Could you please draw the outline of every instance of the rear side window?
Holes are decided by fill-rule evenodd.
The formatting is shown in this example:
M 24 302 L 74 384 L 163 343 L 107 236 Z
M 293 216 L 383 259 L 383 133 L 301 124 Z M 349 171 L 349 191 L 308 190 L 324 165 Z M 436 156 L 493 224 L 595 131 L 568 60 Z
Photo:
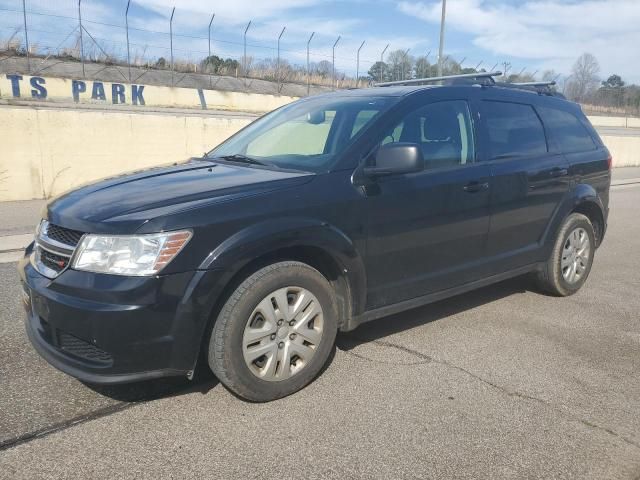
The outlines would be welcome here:
M 547 144 L 543 126 L 533 107 L 529 105 L 505 102 L 485 101 L 484 118 L 488 133 L 490 155 L 492 159 L 516 156 L 526 156 L 547 153 Z
M 569 112 L 553 108 L 543 107 L 536 107 L 541 116 L 546 126 L 550 136 L 555 142 L 562 153 L 572 153 L 593 150 L 596 148 L 596 144 L 588 131 L 577 116 Z

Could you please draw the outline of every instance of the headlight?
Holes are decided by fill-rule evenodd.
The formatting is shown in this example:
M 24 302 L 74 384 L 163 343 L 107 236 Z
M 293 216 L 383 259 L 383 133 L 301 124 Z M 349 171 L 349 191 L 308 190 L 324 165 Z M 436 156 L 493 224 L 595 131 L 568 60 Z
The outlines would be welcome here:
M 191 232 L 187 230 L 173 232 L 139 235 L 113 236 L 88 234 L 84 236 L 73 259 L 72 269 L 103 273 L 137 276 L 146 276 L 153 275 L 161 271 L 178 254 L 191 238 Z

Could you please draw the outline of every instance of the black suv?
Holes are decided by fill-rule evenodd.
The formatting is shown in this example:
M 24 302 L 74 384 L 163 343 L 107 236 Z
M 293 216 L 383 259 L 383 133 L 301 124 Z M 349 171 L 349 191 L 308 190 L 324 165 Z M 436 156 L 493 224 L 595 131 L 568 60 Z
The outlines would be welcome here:
M 202 158 L 101 181 L 66 194 L 48 204 L 36 236 L 20 264 L 29 338 L 39 353 L 55 367 L 88 383 L 121 383 L 172 375 L 192 377 L 198 361 L 206 362 L 223 384 L 240 396 L 255 401 L 273 400 L 301 389 L 319 373 L 331 354 L 337 331 L 350 331 L 359 324 L 532 271 L 545 291 L 562 296 L 573 294 L 584 284 L 607 225 L 611 156 L 579 107 L 542 88 L 496 84 L 491 78 L 479 77 L 459 84 L 392 86 L 338 92 L 296 101 L 255 121 Z

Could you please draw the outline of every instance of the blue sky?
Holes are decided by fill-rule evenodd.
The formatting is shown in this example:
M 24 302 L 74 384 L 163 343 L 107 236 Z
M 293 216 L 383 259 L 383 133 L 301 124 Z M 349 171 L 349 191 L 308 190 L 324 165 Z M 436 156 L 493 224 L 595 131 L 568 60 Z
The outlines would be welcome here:
M 331 48 L 339 34 L 341 39 L 336 50 L 336 66 L 342 70 L 354 74 L 356 51 L 362 41 L 366 42 L 361 53 L 361 70 L 367 70 L 388 42 L 389 50 L 410 48 L 410 54 L 423 55 L 431 51 L 430 60 L 435 60 L 438 45 L 440 0 L 156 0 L 133 0 L 129 16 L 134 54 L 154 58 L 169 55 L 169 18 L 172 7 L 176 7 L 174 22 L 174 48 L 177 56 L 198 61 L 207 51 L 207 27 L 212 13 L 217 13 L 213 25 L 214 53 L 239 58 L 242 54 L 242 33 L 249 19 L 253 22 L 248 34 L 248 54 L 258 58 L 275 57 L 276 39 L 283 26 L 287 28 L 282 38 L 282 56 L 294 63 L 305 63 L 306 42 L 312 31 L 316 32 L 311 45 L 312 61 L 331 60 Z M 482 60 L 485 68 L 504 62 L 510 62 L 512 72 L 554 69 L 559 73 L 568 74 L 575 59 L 585 51 L 593 53 L 600 61 L 602 78 L 616 72 L 629 82 L 640 83 L 640 0 L 448 0 L 448 8 L 445 53 L 459 61 L 466 57 L 464 66 L 474 66 Z M 27 0 L 31 41 L 42 46 L 73 46 L 73 36 L 64 42 L 65 36 L 73 30 L 77 13 L 77 0 Z M 82 0 L 83 15 L 87 28 L 105 50 L 122 54 L 125 45 L 124 20 L 125 0 Z M 0 0 L 0 38 L 5 38 L 22 23 L 22 0 Z M 38 15 L 34 12 L 59 15 L 55 17 Z

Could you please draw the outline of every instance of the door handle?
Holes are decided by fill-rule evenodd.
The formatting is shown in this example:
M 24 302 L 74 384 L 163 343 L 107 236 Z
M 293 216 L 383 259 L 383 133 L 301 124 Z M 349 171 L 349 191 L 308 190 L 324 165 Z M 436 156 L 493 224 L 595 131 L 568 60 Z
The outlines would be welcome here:
M 567 176 L 568 174 L 568 169 L 566 168 L 554 167 L 549 173 L 551 177 L 556 177 Z
M 490 187 L 488 182 L 483 182 L 473 181 L 466 184 L 463 188 L 463 190 L 470 193 L 475 193 L 481 191 L 486 190 Z

